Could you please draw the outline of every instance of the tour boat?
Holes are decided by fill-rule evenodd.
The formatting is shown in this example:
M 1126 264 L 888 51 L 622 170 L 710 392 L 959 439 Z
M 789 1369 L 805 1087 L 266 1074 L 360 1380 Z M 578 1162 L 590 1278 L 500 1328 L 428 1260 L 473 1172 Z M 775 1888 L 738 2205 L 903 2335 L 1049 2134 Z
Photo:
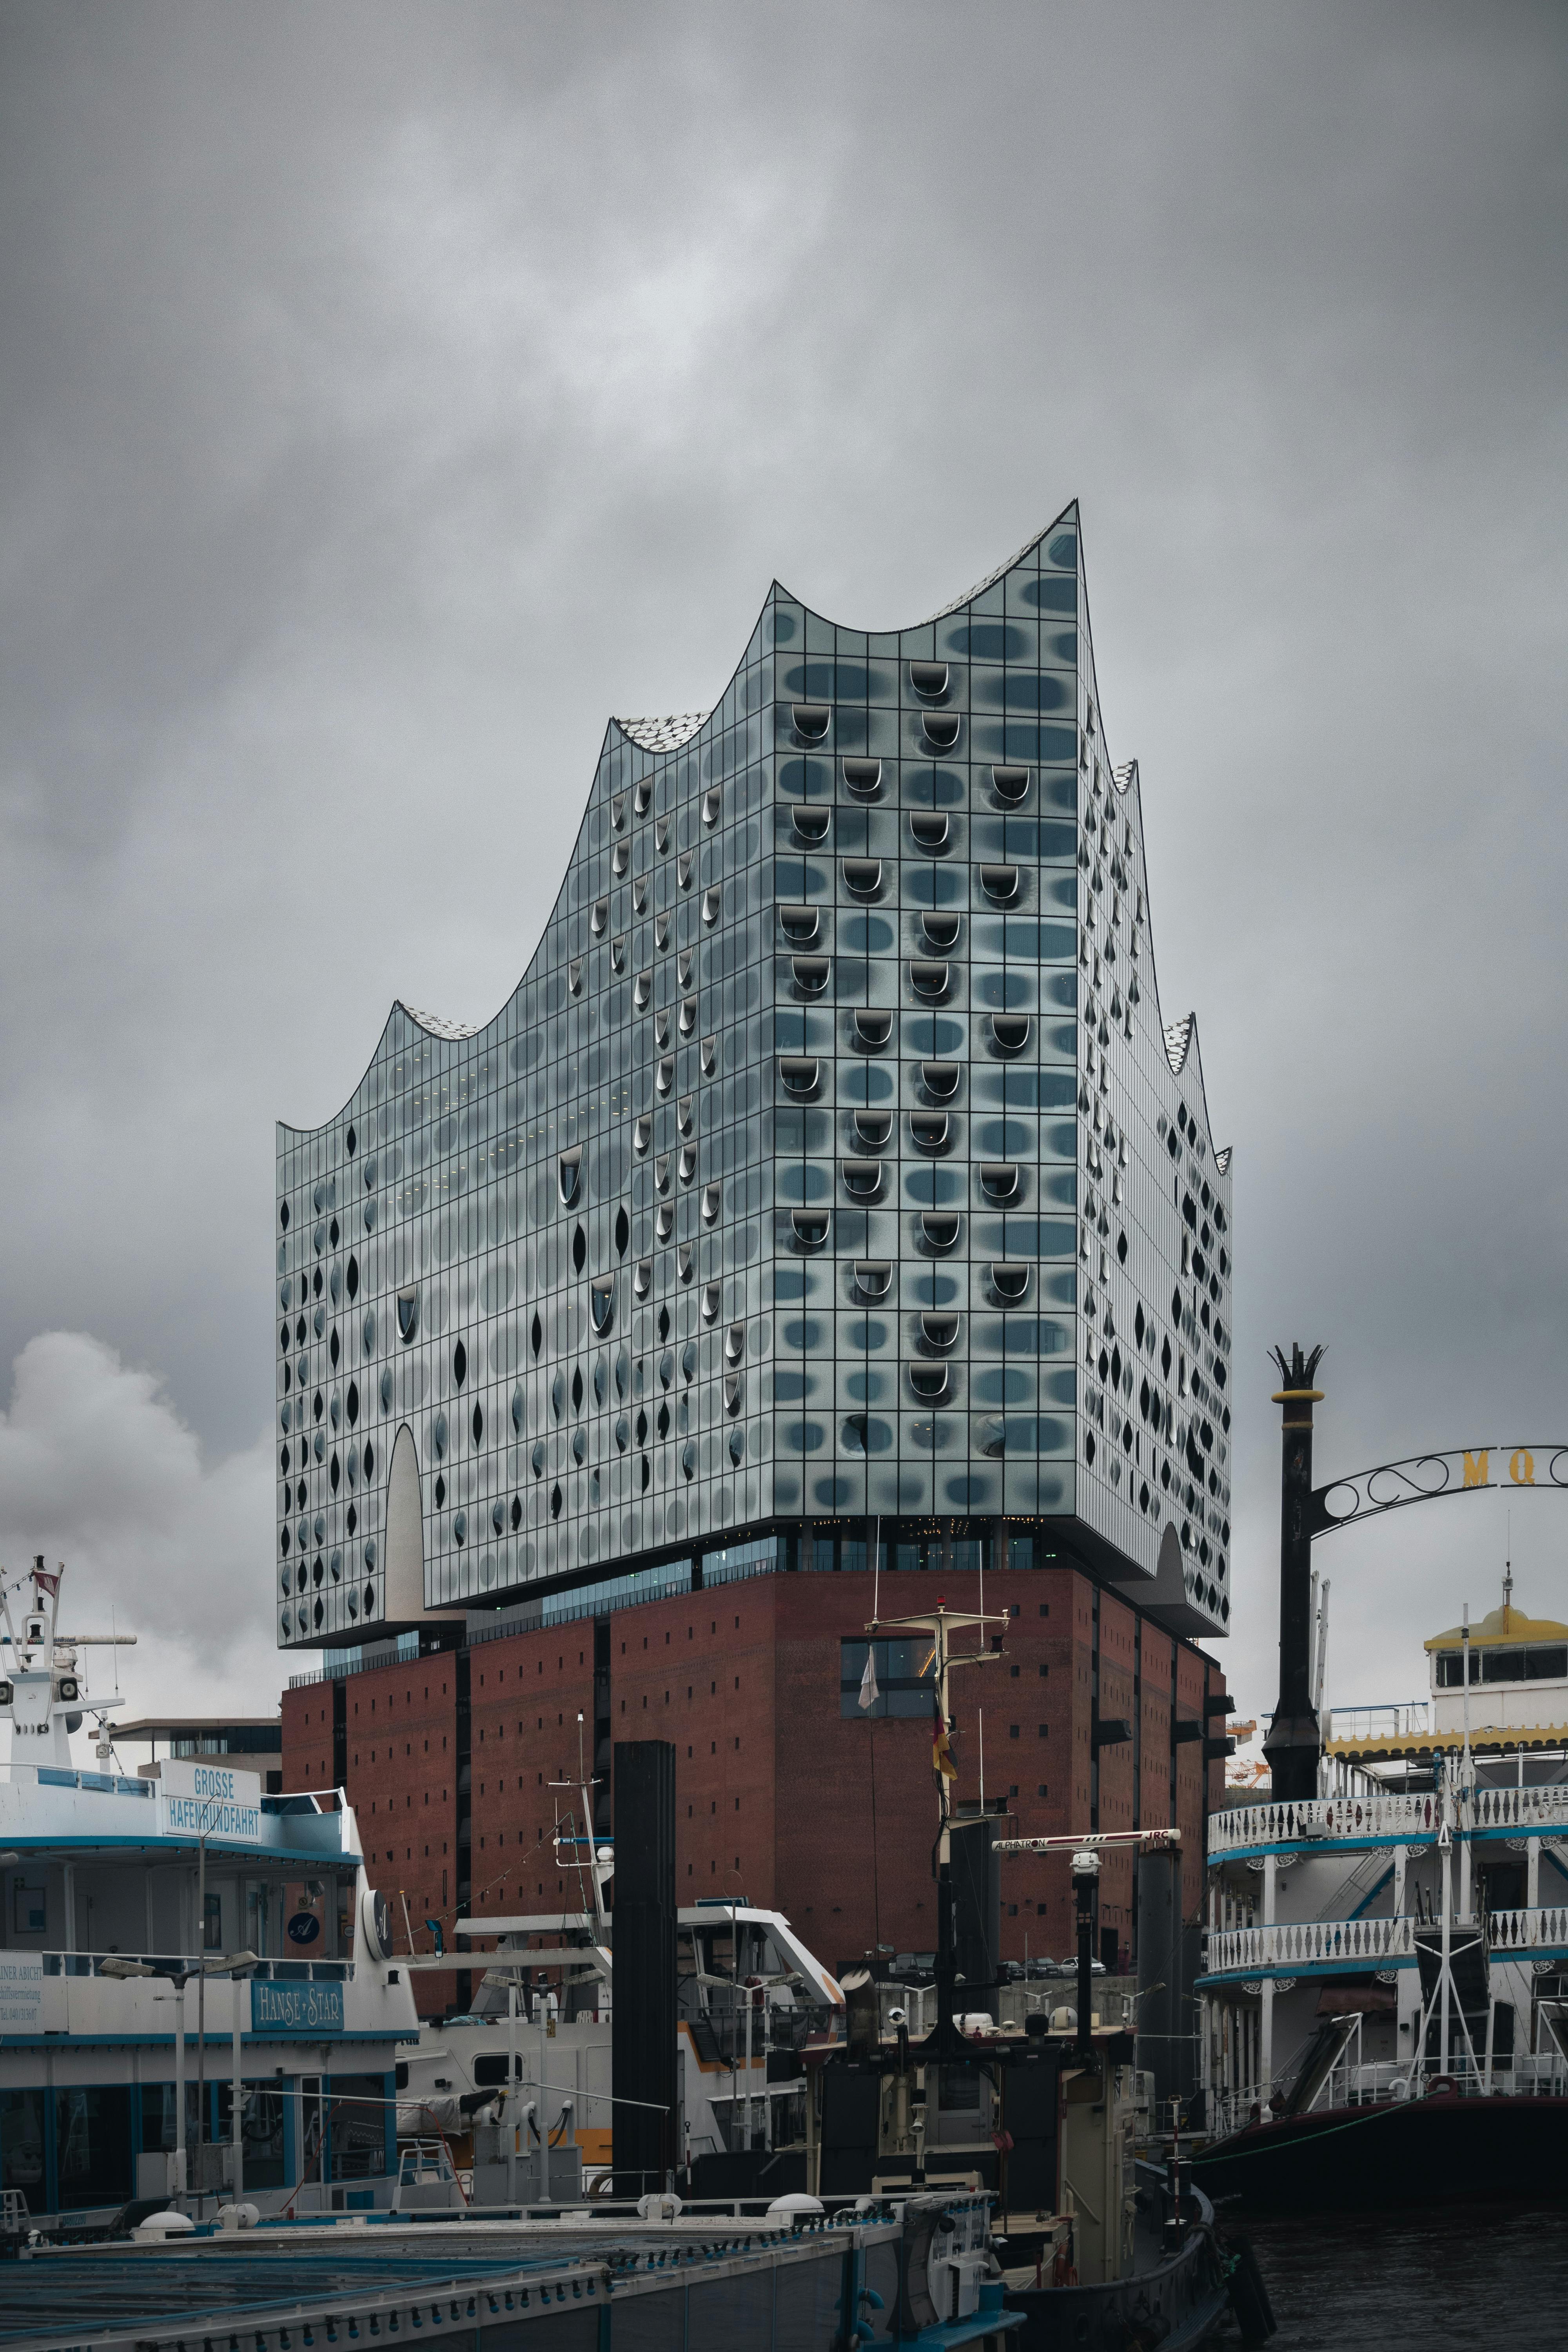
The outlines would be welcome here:
M 1561 2193 L 1560 2146 L 1568 2122 L 1568 1624 L 1528 1616 L 1514 1605 L 1510 1572 L 1500 1608 L 1427 1640 L 1428 1695 L 1423 1702 L 1332 1712 L 1323 1741 L 1317 1795 L 1242 1802 L 1210 1818 L 1205 1971 L 1199 1981 L 1204 2147 L 1194 2171 L 1210 2195 L 1281 2210 Z
M 279 1796 L 222 1758 L 170 1759 L 135 1774 L 119 1767 L 110 1721 L 117 1699 L 89 1695 L 82 1654 L 134 1637 L 61 1632 L 64 1574 L 38 1561 L 0 1586 L 0 1720 L 11 1728 L 11 1759 L 0 1768 L 0 2168 L 10 2225 L 72 2234 L 101 2228 L 128 2205 L 176 2201 L 195 2212 L 243 2199 L 265 2212 L 310 2213 L 452 2201 L 451 2168 L 400 2158 L 395 2129 L 395 2050 L 417 2028 L 408 1969 L 394 1955 L 388 1909 L 369 1878 L 355 1816 L 340 1791 Z M 68 1740 L 89 1718 L 96 1726 L 95 1769 L 77 1767 Z

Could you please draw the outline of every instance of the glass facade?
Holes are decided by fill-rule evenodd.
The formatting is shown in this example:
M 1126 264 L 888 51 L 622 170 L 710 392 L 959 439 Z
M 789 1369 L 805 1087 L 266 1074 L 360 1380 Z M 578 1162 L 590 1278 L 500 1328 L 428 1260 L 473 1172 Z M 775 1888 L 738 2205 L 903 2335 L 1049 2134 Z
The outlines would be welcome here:
M 1037 1522 L 1178 1632 L 1223 1633 L 1228 1618 L 1231 1179 L 1211 1135 L 1193 1020 L 1163 1021 L 1154 983 L 1137 769 L 1108 762 L 1074 507 L 985 584 L 922 626 L 879 635 L 837 627 L 774 587 L 721 701 L 707 715 L 610 724 L 562 890 L 523 981 L 493 1022 L 472 1034 L 399 1004 L 349 1102 L 321 1129 L 278 1131 L 276 1622 L 285 1646 L 342 1646 L 439 1613 L 524 1600 L 531 1590 L 747 1549 L 810 1524 L 844 1554 L 880 1518 L 889 1542 L 1023 1541 Z

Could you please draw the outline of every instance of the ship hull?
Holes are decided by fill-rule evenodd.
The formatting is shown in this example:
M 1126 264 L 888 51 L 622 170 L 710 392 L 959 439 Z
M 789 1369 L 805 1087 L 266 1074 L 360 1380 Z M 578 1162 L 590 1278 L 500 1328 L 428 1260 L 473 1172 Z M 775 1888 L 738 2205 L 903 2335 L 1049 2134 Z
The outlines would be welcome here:
M 1127 2346 L 1158 2342 L 1162 2352 L 1194 2352 L 1210 2341 L 1226 2316 L 1230 2303 L 1212 2236 L 1194 2233 L 1180 2254 L 1154 2271 L 1090 2287 L 1007 2288 L 1004 2298 L 1005 2309 L 1025 2315 L 1026 2326 L 1016 2340 L 1020 2352 L 1078 2352 L 1085 2344 Z
M 1303 2212 L 1347 2209 L 1391 2209 L 1404 2204 L 1528 2198 L 1539 2202 L 1568 2202 L 1568 2099 L 1547 2096 L 1437 2096 L 1411 2101 L 1321 2110 L 1261 2125 L 1216 2143 L 1194 2158 L 1194 2179 L 1214 2201 L 1239 2200 L 1244 2210 Z

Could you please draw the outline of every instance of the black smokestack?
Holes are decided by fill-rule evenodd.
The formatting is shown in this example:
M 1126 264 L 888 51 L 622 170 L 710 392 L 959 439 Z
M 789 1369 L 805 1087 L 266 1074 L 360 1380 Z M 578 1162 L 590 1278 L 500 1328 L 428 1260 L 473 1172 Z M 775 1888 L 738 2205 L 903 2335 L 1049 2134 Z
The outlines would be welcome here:
M 1278 1800 L 1299 1801 L 1315 1798 L 1322 1739 L 1311 1694 L 1311 1638 L 1310 1551 L 1313 1528 L 1312 1498 L 1313 1409 L 1323 1394 L 1312 1383 L 1325 1348 L 1317 1345 L 1306 1353 L 1295 1342 L 1288 1360 L 1282 1349 L 1272 1351 L 1283 1381 L 1272 1400 L 1282 1407 L 1279 1696 L 1264 1751 L 1270 1764 L 1273 1796 Z
M 613 1918 L 612 2042 L 613 2155 L 616 2189 L 625 2195 L 660 2189 L 677 2165 L 677 1912 L 675 1857 L 675 1748 L 663 1740 L 616 1744 L 614 1754 L 615 1892 Z

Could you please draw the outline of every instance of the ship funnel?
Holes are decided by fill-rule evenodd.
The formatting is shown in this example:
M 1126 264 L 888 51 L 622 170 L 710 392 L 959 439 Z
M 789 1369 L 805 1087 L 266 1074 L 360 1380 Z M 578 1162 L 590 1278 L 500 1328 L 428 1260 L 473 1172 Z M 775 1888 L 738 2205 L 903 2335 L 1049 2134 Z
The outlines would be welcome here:
M 1281 1536 L 1280 1540 L 1279 1696 L 1263 1748 L 1271 1769 L 1273 1797 L 1288 1802 L 1316 1797 L 1322 1738 L 1311 1688 L 1313 1624 L 1311 1580 L 1313 1410 L 1323 1395 L 1313 1384 L 1325 1349 L 1321 1344 L 1306 1351 L 1294 1342 L 1288 1359 L 1282 1348 L 1272 1352 L 1283 1383 L 1270 1400 L 1281 1406 Z

